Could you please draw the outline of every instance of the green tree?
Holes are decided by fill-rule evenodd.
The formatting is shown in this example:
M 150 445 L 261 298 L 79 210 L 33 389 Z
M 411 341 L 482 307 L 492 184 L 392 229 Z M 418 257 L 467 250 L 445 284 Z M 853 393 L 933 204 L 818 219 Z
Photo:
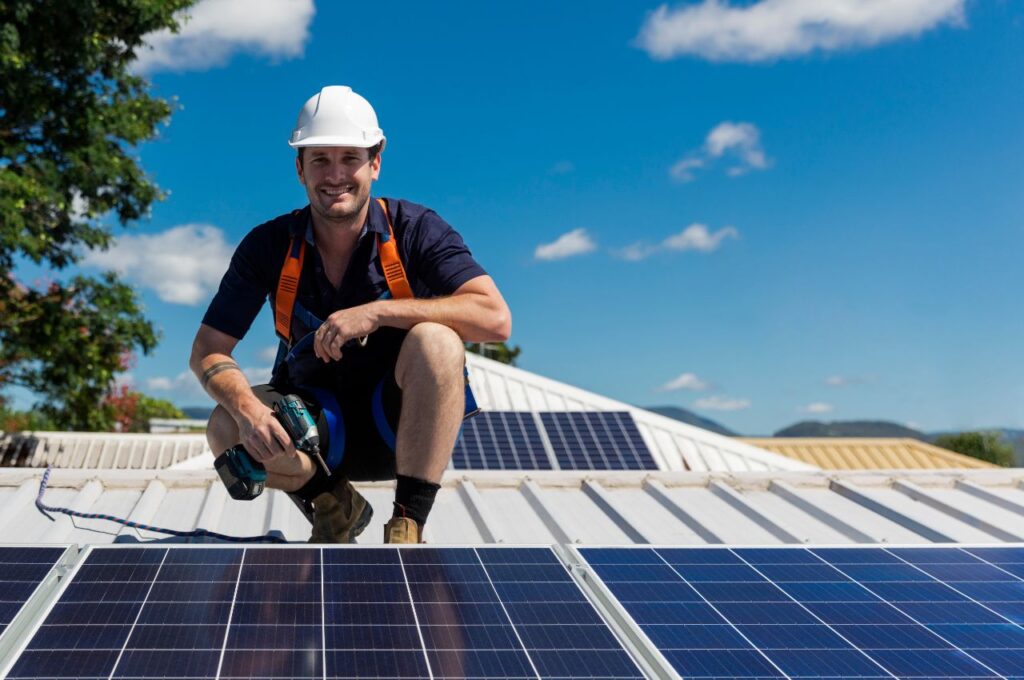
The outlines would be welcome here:
M 149 94 L 149 83 L 130 69 L 146 34 L 165 28 L 177 30 L 176 14 L 193 0 L 77 0 L 73 2 L 40 2 L 36 0 L 7 0 L 0 4 L 0 385 L 21 384 L 43 397 L 38 410 L 52 417 L 56 425 L 72 429 L 108 429 L 111 410 L 102 407 L 103 397 L 110 392 L 115 374 L 125 369 L 124 358 L 137 348 L 147 354 L 157 343 L 156 331 L 141 313 L 134 291 L 111 274 L 29 286 L 13 277 L 14 265 L 26 260 L 45 269 L 60 271 L 74 263 L 86 248 L 108 248 L 114 236 L 110 221 L 125 226 L 147 214 L 152 202 L 162 197 L 158 188 L 146 177 L 131 149 L 156 135 L 158 126 L 170 119 L 171 103 Z
M 1003 441 L 1000 432 L 975 432 L 942 435 L 936 438 L 933 443 L 937 446 L 1005 467 L 1011 467 L 1014 462 L 1014 452 L 1011 445 Z
M 185 415 L 178 407 L 168 401 L 148 396 L 140 392 L 131 390 L 128 386 L 122 386 L 106 397 L 105 404 L 113 410 L 113 421 L 117 430 L 123 432 L 148 432 L 150 418 L 169 418 L 184 419 Z
M 467 351 L 495 360 L 502 363 L 515 366 L 517 357 L 521 354 L 521 347 L 517 345 L 513 347 L 509 347 L 505 342 L 489 342 L 487 343 L 467 343 L 466 346 Z

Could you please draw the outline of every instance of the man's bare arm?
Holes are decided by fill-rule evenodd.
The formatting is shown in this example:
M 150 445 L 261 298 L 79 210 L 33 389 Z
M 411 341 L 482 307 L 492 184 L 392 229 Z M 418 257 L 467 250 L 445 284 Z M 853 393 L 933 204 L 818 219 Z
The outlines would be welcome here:
M 189 364 L 191 369 L 207 393 L 237 420 L 244 415 L 253 411 L 254 403 L 262 405 L 253 393 L 244 375 L 231 355 L 239 340 L 204 324 L 200 328 L 194 340 Z
M 375 301 L 358 307 L 337 311 L 330 316 L 317 334 L 314 350 L 319 358 L 338 360 L 341 355 L 341 347 L 349 340 L 367 335 L 382 326 L 408 329 L 419 323 L 432 322 L 443 324 L 455 330 L 464 342 L 506 341 L 511 333 L 511 312 L 490 276 L 479 276 L 463 284 L 451 296 L 428 299 L 391 299 Z
M 202 324 L 194 341 L 189 364 L 192 371 L 200 381 L 207 393 L 232 416 L 238 425 L 240 439 L 258 460 L 265 461 L 282 454 L 295 455 L 295 450 L 286 433 L 273 416 L 273 412 L 255 396 L 245 376 L 230 354 L 239 340 L 209 326 Z

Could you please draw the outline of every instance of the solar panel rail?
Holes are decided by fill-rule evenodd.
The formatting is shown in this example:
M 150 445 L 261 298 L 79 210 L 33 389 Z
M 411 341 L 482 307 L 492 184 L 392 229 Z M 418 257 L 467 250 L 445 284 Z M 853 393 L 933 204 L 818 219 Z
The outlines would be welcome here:
M 623 630 L 673 677 L 878 678 L 1024 678 L 1024 544 L 889 545 L 846 545 L 836 546 L 604 546 L 568 548 L 568 560 L 576 565 L 613 625 Z
M 0 671 L 0 677 L 19 678 L 325 678 L 384 677 L 407 678 L 642 678 L 646 674 L 623 645 L 620 634 L 607 624 L 571 571 L 552 547 L 364 546 L 338 547 L 295 545 L 266 547 L 168 546 L 107 546 L 87 548 L 13 658 Z
M 22 643 L 41 617 L 59 582 L 72 567 L 79 554 L 78 548 L 67 545 L 36 545 L 8 544 L 0 546 L 0 671 L 7 656 Z

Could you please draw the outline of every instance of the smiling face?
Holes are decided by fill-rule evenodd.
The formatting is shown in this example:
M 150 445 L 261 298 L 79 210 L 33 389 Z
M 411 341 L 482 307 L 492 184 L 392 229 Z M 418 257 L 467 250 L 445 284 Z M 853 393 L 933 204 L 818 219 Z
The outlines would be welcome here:
M 381 155 L 376 153 L 371 160 L 369 149 L 353 147 L 306 147 L 302 153 L 302 159 L 296 159 L 296 168 L 300 182 L 304 184 L 315 219 L 319 218 L 328 222 L 347 223 L 364 218 L 372 183 L 380 175 Z

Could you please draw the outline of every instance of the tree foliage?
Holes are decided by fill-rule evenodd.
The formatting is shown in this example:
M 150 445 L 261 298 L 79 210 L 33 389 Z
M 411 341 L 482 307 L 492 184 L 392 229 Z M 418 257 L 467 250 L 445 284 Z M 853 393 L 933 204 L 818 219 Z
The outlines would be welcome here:
M 156 345 L 156 332 L 142 314 L 133 291 L 112 275 L 29 286 L 15 279 L 13 269 L 26 260 L 45 269 L 61 270 L 75 262 L 84 249 L 109 247 L 113 237 L 110 221 L 125 225 L 143 216 L 161 195 L 131 153 L 133 147 L 153 137 L 172 112 L 170 102 L 149 94 L 149 83 L 130 69 L 145 34 L 164 28 L 177 29 L 175 13 L 191 4 L 192 0 L 77 0 L 73 2 L 40 2 L 36 0 L 8 0 L 0 5 L 0 386 L 12 382 L 26 386 L 45 398 L 39 408 L 63 427 L 108 429 L 110 414 L 101 404 L 126 356 L 137 348 L 147 353 Z
M 521 353 L 521 347 L 517 345 L 512 347 L 503 342 L 489 343 L 466 343 L 466 350 L 505 364 L 516 365 L 516 359 Z
M 1014 451 L 1011 445 L 1002 440 L 1000 433 L 996 432 L 975 432 L 941 435 L 934 440 L 934 445 L 1008 468 L 1014 464 Z
M 112 415 L 116 430 L 123 432 L 148 432 L 150 418 L 171 418 L 182 419 L 186 416 L 181 410 L 169 401 L 151 397 L 140 392 L 134 391 L 126 386 L 121 386 L 106 398 L 106 405 L 112 409 Z

